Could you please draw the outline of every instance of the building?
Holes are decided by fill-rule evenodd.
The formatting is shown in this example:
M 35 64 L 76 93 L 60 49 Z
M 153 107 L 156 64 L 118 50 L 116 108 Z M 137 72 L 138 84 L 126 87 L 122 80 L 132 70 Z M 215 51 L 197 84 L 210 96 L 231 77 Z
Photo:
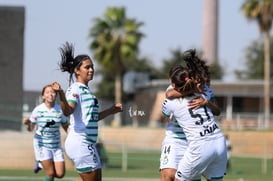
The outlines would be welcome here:
M 0 129 L 11 129 L 20 130 L 21 128 L 22 105 L 23 99 L 23 69 L 24 31 L 25 11 L 24 7 L 17 7 L 1 6 L 0 9 L 0 75 L 1 79 L 0 100 Z
M 236 128 L 251 127 L 251 129 L 264 129 L 264 110 L 263 105 L 264 91 L 263 93 L 264 85 L 263 87 L 264 82 L 261 80 L 247 80 L 243 81 L 229 82 L 216 81 L 212 81 L 211 87 L 215 94 L 218 104 L 222 111 L 221 115 L 218 119 L 228 127 L 226 128 Z M 157 80 L 149 83 L 149 84 L 137 89 L 139 90 L 136 94 L 134 104 L 135 110 L 144 112 L 146 116 L 137 116 L 136 118 L 140 125 L 158 126 L 159 122 L 159 116 L 161 112 L 161 105 L 165 97 L 165 91 L 168 85 L 168 80 Z M 271 82 L 271 103 L 273 96 L 273 87 Z M 270 128 L 273 129 L 272 120 L 272 116 L 271 114 Z M 271 107 L 271 111 L 273 111 L 272 106 Z

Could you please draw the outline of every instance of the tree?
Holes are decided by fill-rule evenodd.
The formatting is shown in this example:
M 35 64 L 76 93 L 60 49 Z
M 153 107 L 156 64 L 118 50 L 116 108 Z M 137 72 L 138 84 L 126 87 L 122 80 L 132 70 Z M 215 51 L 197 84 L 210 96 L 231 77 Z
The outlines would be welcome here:
M 162 73 L 161 78 L 165 79 L 168 78 L 169 74 L 169 72 L 170 68 L 174 65 L 179 65 L 179 64 L 185 67 L 186 65 L 184 60 L 183 59 L 183 50 L 182 52 L 180 48 L 179 48 L 174 49 L 170 50 L 171 56 L 170 58 L 164 59 L 163 60 Z
M 246 48 L 245 58 L 246 62 L 245 67 L 243 70 L 239 70 L 239 69 L 235 71 L 236 77 L 243 80 L 246 79 L 263 79 L 264 77 L 264 63 L 260 63 L 264 61 L 264 45 L 263 41 L 260 40 L 262 39 L 259 39 L 254 41 Z M 273 40 L 271 37 L 270 46 L 271 50 L 269 51 L 272 52 L 273 50 Z M 273 54 L 270 54 L 270 60 L 273 59 Z M 273 68 L 272 63 L 271 66 L 270 70 Z M 272 79 L 272 75 L 270 75 L 270 79 Z
M 245 16 L 250 20 L 255 20 L 258 24 L 260 32 L 265 35 L 264 42 L 264 110 L 265 124 L 265 128 L 268 128 L 270 119 L 270 32 L 272 23 L 273 15 L 273 0 L 246 0 L 243 4 L 241 8 Z
M 138 22 L 134 19 L 127 18 L 126 11 L 124 7 L 108 7 L 102 18 L 98 17 L 94 19 L 94 24 L 90 31 L 90 37 L 93 39 L 90 45 L 90 49 L 94 52 L 94 56 L 97 62 L 101 65 L 101 69 L 110 75 L 115 76 L 115 102 L 122 102 L 122 82 L 121 80 L 124 69 L 130 62 L 134 61 L 138 51 L 139 42 L 144 35 L 138 30 L 143 24 L 142 22 Z M 115 119 L 117 125 L 119 126 L 121 119 L 120 114 L 116 114 Z
M 176 49 L 171 50 L 171 57 L 167 59 L 164 59 L 163 62 L 162 72 L 160 76 L 162 76 L 159 78 L 164 78 L 168 77 L 168 74 L 171 67 L 176 64 L 181 64 L 182 66 L 186 66 L 185 62 L 183 59 L 183 51 L 180 50 L 180 48 L 176 48 Z M 220 65 L 216 62 L 219 62 L 217 61 L 209 66 L 210 76 L 211 79 L 221 79 L 222 75 L 223 75 L 223 71 Z M 201 51 L 197 51 L 198 58 L 199 57 L 201 57 Z
M 210 76 L 211 80 L 221 80 L 223 76 L 224 72 L 224 71 L 221 66 L 218 62 L 219 61 L 216 61 L 214 62 L 210 65 L 209 66 Z
M 151 60 L 146 57 L 141 57 L 143 58 L 136 58 L 135 61 L 131 62 L 130 65 L 125 68 L 123 76 L 124 78 L 124 74 L 131 71 L 136 72 L 148 73 L 150 79 L 155 79 L 162 78 L 162 71 L 158 69 L 152 64 L 152 60 Z M 99 73 L 102 77 L 101 81 L 97 85 L 98 91 L 96 92 L 96 96 L 108 99 L 114 99 L 115 96 L 114 93 L 115 88 L 114 83 L 114 78 L 111 74 L 107 74 L 103 71 L 99 70 L 97 73 Z M 132 95 L 129 95 L 124 93 L 122 97 L 123 101 L 125 101 L 132 97 Z

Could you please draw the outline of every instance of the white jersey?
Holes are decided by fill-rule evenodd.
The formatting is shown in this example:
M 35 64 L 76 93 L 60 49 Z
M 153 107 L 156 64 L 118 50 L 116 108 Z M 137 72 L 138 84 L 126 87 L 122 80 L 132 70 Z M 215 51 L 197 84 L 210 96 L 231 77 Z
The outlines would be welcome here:
M 171 100 L 166 99 L 163 104 L 162 112 L 167 116 L 173 115 L 173 117 L 177 120 L 179 124 L 183 129 L 189 144 L 188 148 L 185 152 L 183 157 L 180 161 L 176 173 L 175 178 L 179 180 L 200 180 L 202 174 L 209 180 L 211 180 L 214 178 L 221 178 L 224 176 L 226 169 L 226 149 L 225 140 L 223 135 L 220 129 L 216 123 L 213 115 L 210 109 L 206 106 L 201 107 L 197 109 L 190 109 L 188 106 L 189 102 L 195 98 L 202 96 L 198 94 L 190 97 L 173 99 Z
M 185 134 L 183 130 L 178 123 L 176 119 L 173 118 L 169 120 L 167 124 L 165 129 L 166 129 L 165 133 L 167 138 L 171 138 L 183 140 L 186 140 L 186 138 Z
M 90 91 L 89 87 L 81 83 L 77 82 L 74 82 L 68 89 L 66 93 L 66 98 L 68 102 L 71 102 L 76 105 L 76 107 L 74 111 L 70 116 L 70 127 L 69 125 L 70 130 L 69 135 L 71 132 L 71 134 L 80 136 L 82 140 L 86 143 L 92 143 L 92 144 L 96 143 L 98 134 L 98 122 L 99 106 L 98 101 L 91 91 Z
M 220 137 L 224 136 L 215 121 L 213 114 L 210 109 L 206 106 L 201 107 L 197 109 L 190 109 L 188 106 L 189 102 L 195 98 L 197 96 L 202 96 L 200 95 L 196 95 L 192 97 L 172 99 L 173 100 L 166 99 L 163 103 L 162 111 L 165 116 L 169 117 L 169 116 L 173 115 L 174 118 L 179 124 L 183 129 L 186 135 L 187 140 L 190 141 L 211 140 Z
M 168 139 L 173 139 L 171 138 L 182 140 L 186 140 L 186 137 L 184 132 L 182 128 L 178 123 L 176 119 L 171 115 L 169 116 L 170 120 L 167 123 L 165 128 L 166 130 L 165 134 L 166 134 L 165 140 Z M 167 91 L 173 89 L 173 88 L 170 84 L 167 89 Z
M 35 143 L 36 143 L 40 146 L 52 149 L 60 148 L 61 146 L 61 141 L 60 136 L 61 138 L 60 131 L 60 125 L 67 122 L 67 120 L 63 113 L 59 104 L 55 104 L 53 108 L 49 109 L 48 109 L 44 103 L 43 103 L 34 108 L 34 109 L 30 117 L 30 119 L 31 123 L 36 125 L 36 129 L 34 139 L 36 140 Z
M 183 157 L 186 150 L 188 146 L 188 142 L 187 142 L 185 134 L 182 128 L 175 119 L 171 116 L 170 117 L 170 118 L 166 125 L 165 130 L 165 137 L 162 143 L 160 161 L 160 170 L 163 169 L 177 169 L 179 162 Z M 171 85 L 166 89 L 169 90 L 174 88 Z

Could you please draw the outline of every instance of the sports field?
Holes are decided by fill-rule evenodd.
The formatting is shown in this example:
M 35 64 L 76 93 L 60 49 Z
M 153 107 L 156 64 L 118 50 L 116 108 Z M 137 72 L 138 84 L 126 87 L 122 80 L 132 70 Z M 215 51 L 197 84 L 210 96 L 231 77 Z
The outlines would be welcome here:
M 159 160 L 160 152 L 136 152 L 134 153 L 127 153 L 126 157 L 120 153 L 108 153 L 109 160 L 107 168 L 103 169 L 103 181 L 155 181 L 159 180 L 159 173 L 158 169 L 159 165 Z M 231 164 L 232 162 L 232 170 L 228 173 L 224 179 L 226 181 L 273 181 L 273 160 L 267 160 L 267 165 L 266 170 L 263 170 L 264 161 L 260 158 L 250 158 L 232 157 Z M 44 172 L 40 171 L 38 174 L 34 174 L 32 170 L 0 170 L 0 181 L 36 181 L 43 180 Z M 78 176 L 74 170 L 68 170 L 65 177 L 62 179 L 56 179 L 54 180 L 71 181 L 75 180 Z

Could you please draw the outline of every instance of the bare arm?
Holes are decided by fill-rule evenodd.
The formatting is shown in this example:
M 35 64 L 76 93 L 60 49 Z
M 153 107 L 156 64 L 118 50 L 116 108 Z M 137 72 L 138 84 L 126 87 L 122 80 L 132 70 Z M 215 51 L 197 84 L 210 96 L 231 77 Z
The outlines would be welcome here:
M 26 124 L 27 129 L 29 132 L 33 130 L 34 130 L 35 126 L 36 125 L 33 125 L 28 117 L 26 117 L 22 119 L 22 122 L 25 126 Z
M 219 108 L 215 102 L 211 101 L 210 101 L 207 99 L 200 97 L 198 97 L 194 99 L 189 103 L 189 107 L 193 109 L 196 109 L 203 106 L 208 106 L 211 110 L 213 114 L 217 116 L 220 115 L 221 112 Z
M 65 116 L 68 116 L 73 113 L 74 109 L 74 105 L 69 104 L 66 99 L 65 94 L 59 83 L 55 82 L 53 84 L 52 82 L 52 87 L 55 91 L 59 93 L 60 99 L 60 104 L 63 112 Z
M 215 101 L 208 101 L 207 106 L 211 109 L 213 114 L 217 116 L 219 116 L 221 112 L 220 108 L 219 107 L 216 103 Z
M 116 103 L 116 104 L 105 110 L 99 113 L 99 120 L 100 120 L 112 114 L 119 113 L 117 112 L 122 112 L 122 104 L 120 103 Z
M 174 89 L 169 89 L 171 90 L 167 90 L 165 95 L 166 97 L 166 98 L 170 99 L 179 98 L 183 96 L 184 95 L 180 92 Z

